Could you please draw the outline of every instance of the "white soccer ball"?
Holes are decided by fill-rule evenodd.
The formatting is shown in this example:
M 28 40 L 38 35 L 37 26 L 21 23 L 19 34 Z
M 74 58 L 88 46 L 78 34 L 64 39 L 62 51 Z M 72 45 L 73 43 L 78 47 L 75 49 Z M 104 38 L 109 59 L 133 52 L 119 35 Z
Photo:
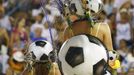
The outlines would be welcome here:
M 106 70 L 104 70 L 108 62 L 108 58 L 107 51 L 103 44 L 96 38 L 92 36 L 88 35 L 77 35 L 79 36 L 75 36 L 65 42 L 62 46 L 59 53 L 59 59 L 61 62 L 61 67 L 64 75 L 97 75 L 98 73 L 103 75 L 105 75 L 109 74 L 110 73 Z M 106 72 L 107 74 L 105 74 Z
M 76 14 L 80 15 L 84 15 L 85 11 L 85 9 L 89 9 L 90 11 L 91 13 L 91 11 L 95 13 L 97 13 L 101 10 L 103 9 L 103 4 L 101 0 L 62 0 L 63 4 L 67 7 L 68 7 L 71 12 L 74 8 L 75 10 L 76 8 Z M 83 7 L 84 4 L 84 9 Z M 70 10 L 71 8 L 72 10 Z M 66 9 L 65 10 L 66 12 Z
M 101 0 L 86 0 L 88 9 L 89 9 L 95 13 L 97 13 L 101 10 L 103 9 L 103 4 Z
M 39 61 L 42 60 L 48 60 L 49 53 L 53 50 L 53 47 L 52 46 L 49 42 L 42 40 L 38 41 L 36 41 L 30 44 L 29 49 L 29 53 L 32 53 L 32 58 Z

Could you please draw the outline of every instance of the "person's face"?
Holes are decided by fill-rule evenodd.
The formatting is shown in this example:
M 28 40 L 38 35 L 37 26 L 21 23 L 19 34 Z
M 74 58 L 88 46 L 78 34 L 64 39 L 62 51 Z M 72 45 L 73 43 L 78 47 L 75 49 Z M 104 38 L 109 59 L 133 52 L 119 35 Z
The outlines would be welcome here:
M 124 22 L 128 21 L 128 16 L 130 16 L 126 13 L 128 12 L 124 12 L 120 13 L 121 17 L 121 21 Z
M 25 25 L 25 19 L 23 19 L 18 23 L 19 27 L 24 27 Z
M 35 19 L 37 22 L 41 22 L 42 21 L 42 17 L 39 15 L 35 17 Z
M 37 37 L 41 37 L 42 31 L 42 29 L 40 28 L 36 28 L 35 31 L 35 36 Z
M 89 25 L 88 21 L 83 21 L 79 22 L 76 22 L 76 23 L 72 25 L 73 32 L 76 34 L 84 34 L 82 33 L 87 34 L 88 34 Z

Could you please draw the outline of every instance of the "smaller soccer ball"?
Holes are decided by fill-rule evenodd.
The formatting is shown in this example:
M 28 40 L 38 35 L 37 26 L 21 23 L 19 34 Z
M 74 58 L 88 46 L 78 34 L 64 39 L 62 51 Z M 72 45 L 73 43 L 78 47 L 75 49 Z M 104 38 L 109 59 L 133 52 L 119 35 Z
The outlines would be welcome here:
M 51 44 L 49 42 L 42 40 L 38 41 L 36 41 L 30 44 L 29 48 L 29 52 L 32 53 L 32 58 L 39 61 L 42 60 L 48 60 L 49 53 L 52 52 L 53 49 Z
M 118 57 L 117 52 L 113 50 L 111 51 L 109 51 L 109 60 L 111 61 L 115 61 Z
M 86 0 L 87 8 L 91 10 L 92 12 L 97 13 L 103 8 L 103 4 L 101 0 Z

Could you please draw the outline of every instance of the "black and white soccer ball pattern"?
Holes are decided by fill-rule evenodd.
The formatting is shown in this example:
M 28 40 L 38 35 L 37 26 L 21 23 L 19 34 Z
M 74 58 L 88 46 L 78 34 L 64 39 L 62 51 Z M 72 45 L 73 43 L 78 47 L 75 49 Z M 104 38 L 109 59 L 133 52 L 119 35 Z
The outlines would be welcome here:
M 86 1 L 86 7 L 87 8 L 83 8 L 83 6 L 84 4 L 85 5 L 84 3 L 83 5 L 82 3 L 83 0 L 61 0 L 63 3 L 65 7 L 64 8 L 66 13 L 68 14 L 72 12 L 76 12 L 76 14 L 80 15 L 84 15 L 85 11 L 85 9 L 87 9 L 94 13 L 96 13 L 100 12 L 103 8 L 103 4 L 101 0 L 85 0 Z M 66 7 L 67 7 L 67 8 L 66 9 Z
M 107 64 L 108 60 L 108 58 L 107 51 L 105 47 L 100 40 L 95 37 L 88 35 L 77 35 L 79 36 L 75 36 L 65 42 L 62 46 L 59 53 L 59 60 L 61 61 L 61 65 L 62 71 L 64 75 L 111 75 L 109 71 L 105 68 Z
M 50 52 L 52 52 L 53 48 L 51 44 L 49 42 L 42 40 L 38 41 L 36 41 L 30 44 L 29 49 L 29 53 L 33 54 L 32 55 L 32 57 L 33 59 L 38 61 L 43 60 L 48 60 Z

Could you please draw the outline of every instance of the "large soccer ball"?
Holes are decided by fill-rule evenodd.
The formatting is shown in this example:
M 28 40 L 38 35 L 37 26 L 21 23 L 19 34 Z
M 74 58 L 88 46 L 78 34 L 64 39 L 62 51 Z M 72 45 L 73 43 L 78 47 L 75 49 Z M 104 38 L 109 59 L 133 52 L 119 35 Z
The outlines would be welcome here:
M 110 73 L 107 69 L 106 67 L 108 62 L 108 58 L 107 51 L 105 47 L 100 40 L 95 37 L 88 35 L 77 35 L 79 36 L 75 36 L 65 42 L 61 48 L 59 54 L 59 59 L 61 62 L 61 67 L 64 75 L 110 75 Z
M 29 49 L 29 53 L 33 54 L 32 55 L 32 58 L 38 61 L 43 60 L 48 60 L 50 52 L 52 52 L 53 48 L 51 44 L 49 42 L 42 40 L 38 41 L 36 41 L 30 44 Z

